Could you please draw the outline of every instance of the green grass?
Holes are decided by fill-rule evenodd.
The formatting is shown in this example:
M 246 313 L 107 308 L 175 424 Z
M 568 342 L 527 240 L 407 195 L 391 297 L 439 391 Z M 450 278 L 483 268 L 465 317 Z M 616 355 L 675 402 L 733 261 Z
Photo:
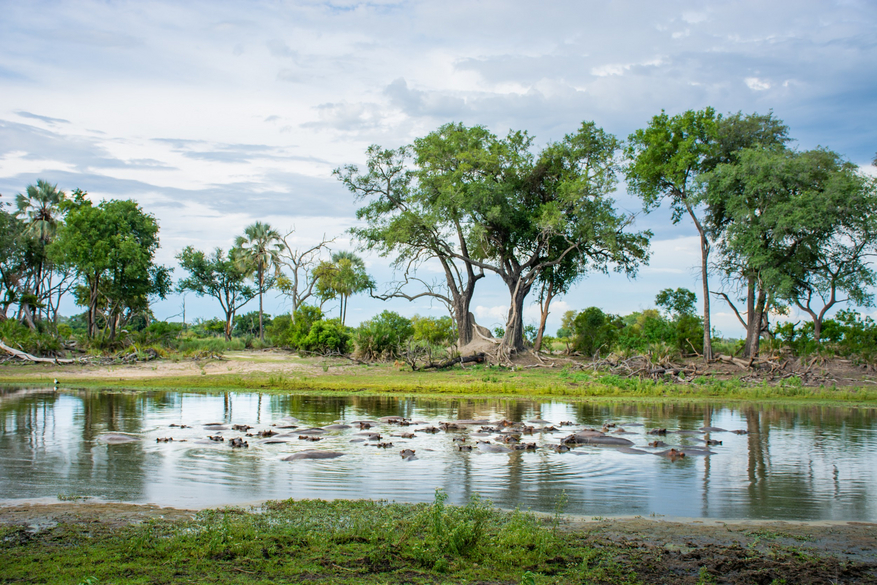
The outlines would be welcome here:
M 365 501 L 287 501 L 266 503 L 260 513 L 235 509 L 209 510 L 199 513 L 194 520 L 174 523 L 154 520 L 118 529 L 102 523 L 62 524 L 32 533 L 21 527 L 0 527 L 0 555 L 5 561 L 1 582 L 56 583 L 78 584 L 91 578 L 92 583 L 297 583 L 315 580 L 324 583 L 466 583 L 478 580 L 518 583 L 528 571 L 535 583 L 579 581 L 594 573 L 608 576 L 601 582 L 630 583 L 628 571 L 614 568 L 614 546 L 598 551 L 544 525 L 531 514 L 498 511 L 487 502 L 474 497 L 466 506 L 447 506 L 443 492 L 438 492 L 433 504 L 407 505 Z M 581 567 L 582 558 L 590 559 L 586 569 Z M 545 574 L 558 576 L 549 580 Z
M 120 525 L 112 519 L 98 520 L 87 515 L 69 522 L 34 528 L 23 526 L 0 526 L 0 583 L 109 584 L 217 583 L 228 584 L 306 583 L 347 584 L 492 584 L 499 585 L 689 583 L 801 582 L 800 577 L 846 583 L 861 582 L 873 575 L 873 566 L 817 555 L 810 551 L 771 545 L 767 551 L 733 545 L 726 548 L 706 544 L 693 556 L 641 543 L 633 534 L 605 533 L 605 524 L 579 530 L 558 530 L 556 519 L 495 509 L 489 502 L 475 497 L 464 506 L 448 506 L 444 492 L 438 491 L 432 504 L 402 504 L 368 501 L 289 500 L 264 503 L 258 511 L 232 508 L 202 511 L 192 519 L 180 521 L 153 519 L 138 524 Z
M 125 377 L 124 368 L 119 368 L 118 377 L 80 377 L 80 369 L 68 366 L 64 371 L 75 373 L 77 377 L 63 381 L 63 385 L 87 388 L 168 389 L 195 391 L 255 391 L 280 394 L 305 392 L 436 395 L 579 399 L 588 398 L 623 398 L 657 400 L 715 400 L 837 402 L 848 404 L 877 404 L 877 387 L 835 386 L 807 387 L 793 381 L 782 384 L 745 384 L 738 379 L 724 380 L 697 378 L 685 385 L 669 381 L 622 377 L 567 368 L 512 369 L 479 365 L 440 371 L 415 372 L 390 365 L 353 365 L 347 360 L 310 358 L 306 360 L 290 357 L 288 364 L 308 364 L 308 369 L 283 372 L 242 374 L 234 373 L 208 373 L 203 369 L 213 361 L 199 361 L 200 372 L 181 376 Z M 0 366 L 0 385 L 46 385 L 51 383 L 50 375 L 40 376 L 41 371 L 63 378 L 54 365 Z M 278 362 L 268 357 L 232 355 L 231 360 Z

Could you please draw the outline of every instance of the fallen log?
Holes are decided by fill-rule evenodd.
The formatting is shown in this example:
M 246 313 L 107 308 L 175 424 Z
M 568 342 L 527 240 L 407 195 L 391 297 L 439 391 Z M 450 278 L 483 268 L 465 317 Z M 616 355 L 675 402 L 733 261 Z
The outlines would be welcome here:
M 732 364 L 740 368 L 745 370 L 749 370 L 752 366 L 752 361 L 746 361 L 735 357 L 722 354 L 718 354 L 715 359 L 726 363 Z
M 452 366 L 458 363 L 460 364 L 469 363 L 483 363 L 486 358 L 486 353 L 482 352 L 473 355 L 456 357 L 437 364 L 431 363 L 420 368 L 421 370 L 432 369 L 444 369 Z
M 10 347 L 1 342 L 0 343 L 0 348 L 15 357 L 29 361 L 39 363 L 68 364 L 73 363 L 77 360 L 71 359 L 45 358 L 34 356 L 30 354 Z

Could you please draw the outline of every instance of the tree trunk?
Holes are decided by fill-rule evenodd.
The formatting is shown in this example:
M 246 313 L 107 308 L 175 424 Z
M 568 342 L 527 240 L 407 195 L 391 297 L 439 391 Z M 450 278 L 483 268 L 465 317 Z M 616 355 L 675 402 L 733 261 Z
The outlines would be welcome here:
M 95 277 L 94 283 L 92 284 L 90 292 L 87 318 L 88 322 L 88 330 L 87 334 L 90 339 L 95 337 L 96 331 L 96 319 L 99 281 L 99 277 Z
M 703 356 L 705 361 L 709 362 L 713 357 L 711 342 L 710 301 L 710 295 L 708 281 L 708 259 L 710 247 L 705 231 L 688 202 L 685 201 L 686 210 L 693 221 L 700 237 L 701 253 L 702 258 L 701 267 L 703 291 L 704 315 L 703 313 L 704 333 L 704 343 Z
M 766 302 L 766 292 L 763 290 L 758 290 L 757 299 L 752 313 L 747 316 L 747 335 L 746 348 L 744 352 L 744 357 L 753 358 L 758 355 L 762 326 L 763 318 Z
M 549 311 L 549 305 L 554 296 L 554 291 L 553 282 L 549 282 L 548 286 L 545 292 L 544 298 L 540 305 L 541 310 L 540 323 L 536 339 L 534 345 L 534 351 L 539 352 L 541 349 L 542 341 Z
M 226 342 L 231 340 L 231 335 L 235 311 L 233 310 L 226 313 L 225 338 Z
M 512 277 L 507 282 L 510 292 L 510 307 L 505 329 L 505 334 L 501 344 L 504 349 L 510 352 L 519 352 L 524 349 L 523 326 L 522 310 L 524 301 L 532 285 L 525 285 L 522 279 Z
M 713 355 L 711 341 L 710 302 L 708 278 L 708 266 L 709 244 L 700 226 L 697 226 L 700 232 L 702 259 L 702 263 L 701 267 L 704 304 L 704 312 L 703 316 L 704 324 L 704 335 L 703 354 L 704 360 L 708 362 L 713 359 Z
M 264 281 L 263 270 L 260 264 L 259 269 L 259 333 L 260 341 L 264 343 L 263 315 L 263 283 Z

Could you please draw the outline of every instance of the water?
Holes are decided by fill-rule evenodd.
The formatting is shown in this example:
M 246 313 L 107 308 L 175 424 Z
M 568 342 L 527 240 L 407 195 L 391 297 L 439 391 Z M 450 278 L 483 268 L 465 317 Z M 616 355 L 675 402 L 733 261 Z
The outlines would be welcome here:
M 144 393 L 0 389 L 0 501 L 77 496 L 193 508 L 252 503 L 269 499 L 302 498 L 364 498 L 411 502 L 432 501 L 436 487 L 447 491 L 452 502 L 463 503 L 476 492 L 501 507 L 554 512 L 562 501 L 564 513 L 592 516 L 638 515 L 754 519 L 877 521 L 877 409 L 798 405 L 626 403 L 472 399 L 441 400 L 399 397 L 232 394 Z M 491 453 L 458 451 L 451 438 L 477 430 L 432 434 L 416 432 L 414 440 L 388 436 L 424 427 L 381 424 L 378 429 L 395 447 L 382 450 L 366 443 L 351 443 L 360 429 L 330 431 L 318 442 L 299 441 L 294 430 L 271 427 L 289 416 L 300 419 L 300 428 L 398 415 L 434 424 L 461 419 L 572 421 L 573 426 L 523 439 L 541 445 L 537 452 Z M 612 421 L 625 428 L 636 447 L 650 454 L 628 454 L 611 447 L 580 446 L 565 454 L 547 448 L 575 430 Z M 675 461 L 656 456 L 647 443 L 658 438 L 673 446 L 702 446 L 701 435 L 650 436 L 647 431 L 654 428 L 695 430 L 707 426 L 746 430 L 748 434 L 712 433 L 710 438 L 723 441 L 709 456 L 691 456 Z M 267 445 L 248 437 L 248 449 L 231 449 L 227 443 L 196 444 L 215 432 L 202 426 L 214 422 L 253 425 L 252 433 L 268 428 L 293 433 L 286 444 Z M 332 460 L 286 462 L 281 458 L 308 448 L 343 451 L 346 455 Z M 126 444 L 107 444 L 98 439 L 106 432 L 129 433 L 143 440 Z M 404 462 L 398 453 L 403 448 L 416 449 L 418 460 Z M 174 437 L 173 443 L 155 443 L 158 437 Z M 222 430 L 227 440 L 242 433 Z M 170 424 L 187 424 L 191 429 L 171 428 Z

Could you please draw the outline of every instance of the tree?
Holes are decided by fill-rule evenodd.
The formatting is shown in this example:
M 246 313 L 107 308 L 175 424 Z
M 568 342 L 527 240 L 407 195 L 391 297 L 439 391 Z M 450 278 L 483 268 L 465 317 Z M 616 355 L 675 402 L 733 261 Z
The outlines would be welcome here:
M 200 296 L 209 296 L 218 300 L 225 315 L 225 327 L 224 331 L 226 340 L 231 339 L 234 318 L 236 311 L 255 297 L 257 292 L 245 284 L 247 276 L 238 262 L 226 257 L 225 252 L 217 247 L 210 256 L 192 247 L 188 246 L 176 256 L 181 266 L 189 275 L 178 283 L 177 287 L 180 292 L 189 290 Z
M 290 242 L 290 238 L 294 231 L 294 229 L 281 238 L 283 245 L 283 251 L 279 254 L 278 263 L 291 269 L 291 277 L 280 273 L 275 280 L 275 285 L 283 295 L 288 297 L 292 304 L 290 315 L 294 316 L 300 307 L 315 294 L 315 287 L 317 280 L 314 274 L 314 269 L 318 264 L 319 256 L 323 250 L 329 250 L 328 246 L 334 239 L 326 239 L 325 234 L 319 243 L 307 248 L 295 248 Z
M 732 164 L 741 149 L 758 145 L 769 146 L 783 145 L 788 140 L 787 127 L 770 113 L 765 115 L 736 113 L 726 117 L 718 116 L 711 107 L 698 111 L 688 111 L 670 118 L 665 112 L 653 117 L 647 128 L 638 130 L 629 137 L 626 150 L 628 190 L 642 199 L 645 211 L 649 211 L 660 205 L 662 200 L 669 200 L 674 225 L 687 213 L 699 234 L 701 253 L 701 275 L 703 294 L 703 314 L 704 360 L 712 359 L 708 262 L 711 245 L 709 235 L 696 210 L 700 202 L 698 177 L 722 164 Z
M 25 252 L 23 238 L 25 227 L 24 223 L 14 215 L 8 212 L 0 207 L 0 322 L 7 320 L 7 312 L 10 306 L 18 302 L 19 294 L 19 287 L 26 269 Z
M 148 310 L 148 296 L 155 295 L 164 298 L 170 286 L 169 269 L 154 264 L 154 257 L 159 245 L 158 233 L 159 227 L 153 215 L 144 212 L 133 200 L 107 200 L 94 207 L 84 192 L 78 192 L 68 207 L 65 224 L 59 229 L 57 239 L 49 246 L 49 256 L 54 262 L 71 265 L 84 286 L 77 302 L 87 307 L 88 337 L 94 337 L 99 310 L 102 309 L 113 339 L 125 309 L 141 311 Z
M 31 328 L 35 328 L 34 319 L 39 317 L 33 310 L 44 306 L 45 287 L 51 289 L 51 265 L 47 256 L 47 247 L 55 238 L 63 217 L 64 203 L 67 198 L 64 192 L 58 190 L 57 186 L 41 179 L 34 185 L 29 185 L 24 194 L 20 193 L 16 196 L 17 214 L 26 226 L 22 235 L 25 239 L 26 261 L 28 268 L 19 296 L 19 306 L 25 320 Z M 46 316 L 51 312 L 47 309 Z
M 672 289 L 668 288 L 660 291 L 655 298 L 656 305 L 663 308 L 674 317 L 693 314 L 695 310 L 696 296 L 692 291 L 683 288 Z
M 249 276 L 255 274 L 259 301 L 259 339 L 264 342 L 263 309 L 263 293 L 269 284 L 266 280 L 266 273 L 272 268 L 279 272 L 280 255 L 284 250 L 279 233 L 268 225 L 258 221 L 245 228 L 245 235 L 236 238 L 235 248 L 232 252 L 235 261 L 240 262 L 243 272 Z
M 448 208 L 438 209 L 428 197 L 428 191 L 419 190 L 412 158 L 417 154 L 418 160 L 428 164 L 419 171 L 427 178 L 435 174 L 455 172 L 465 175 L 467 171 L 451 153 L 440 158 L 429 154 L 428 144 L 418 140 L 416 147 L 403 147 L 394 150 L 372 145 L 367 150 L 366 170 L 362 173 L 356 165 L 347 165 L 334 171 L 334 175 L 355 195 L 355 200 L 368 203 L 357 211 L 357 218 L 366 222 L 366 227 L 355 227 L 350 230 L 366 249 L 376 251 L 382 256 L 394 255 L 393 267 L 402 273 L 403 278 L 377 299 L 402 298 L 412 301 L 422 297 L 434 298 L 447 306 L 456 323 L 459 348 L 472 342 L 475 329 L 474 319 L 469 309 L 477 281 L 484 277 L 483 269 L 475 268 L 470 259 L 462 217 Z M 416 276 L 418 268 L 428 261 L 438 262 L 444 275 L 444 284 L 426 281 Z M 457 132 L 457 146 L 479 141 L 485 134 L 481 127 Z M 408 287 L 413 284 L 423 288 L 422 292 L 409 292 Z M 458 195 L 465 197 L 465 190 Z
M 709 222 L 721 237 L 721 250 L 726 266 L 743 266 L 759 290 L 748 326 L 747 356 L 757 355 L 759 334 L 769 298 L 786 299 L 808 313 L 814 321 L 814 339 L 818 341 L 825 313 L 838 303 L 849 300 L 866 305 L 873 301 L 867 289 L 875 283 L 875 274 L 866 260 L 875 253 L 877 229 L 877 202 L 873 181 L 858 175 L 856 167 L 828 149 L 798 152 L 778 148 L 752 148 L 742 150 L 734 163 L 719 165 L 702 179 L 710 207 Z M 814 307 L 812 302 L 821 297 L 822 308 Z M 838 299 L 838 292 L 847 293 L 847 299 Z
M 345 251 L 340 251 L 332 255 L 332 262 L 323 262 L 315 269 L 314 274 L 318 280 L 317 287 L 318 294 L 322 299 L 327 300 L 338 298 L 341 324 L 345 325 L 348 301 L 350 296 L 374 287 L 374 283 L 365 271 L 365 265 L 362 259 L 351 252 Z
M 607 272 L 609 268 L 632 275 L 641 261 L 646 261 L 649 232 L 631 233 L 626 231 L 633 219 L 617 214 L 608 195 L 615 189 L 617 167 L 615 159 L 618 141 L 591 122 L 584 122 L 576 133 L 566 135 L 562 141 L 550 144 L 535 157 L 529 153 L 532 141 L 524 132 L 511 132 L 505 140 L 487 139 L 479 150 L 462 153 L 463 160 L 481 170 L 480 179 L 466 200 L 453 202 L 468 216 L 470 246 L 475 266 L 498 273 L 510 292 L 510 308 L 501 345 L 508 352 L 523 351 L 523 304 L 532 287 L 545 271 L 569 261 L 577 268 L 565 274 L 559 270 L 553 276 L 571 278 L 592 270 Z
M 685 213 L 689 215 L 699 235 L 701 252 L 701 276 L 703 288 L 704 358 L 708 361 L 713 358 L 710 336 L 710 317 L 708 271 L 708 260 L 710 245 L 706 231 L 694 210 L 697 204 L 694 182 L 698 175 L 708 169 L 718 136 L 715 111 L 711 108 L 700 111 L 689 111 L 671 118 L 664 112 L 653 117 L 647 129 L 638 130 L 630 136 L 626 152 L 629 163 L 626 169 L 629 191 L 643 199 L 643 207 L 648 211 L 660 205 L 662 199 L 669 199 L 674 224 L 679 222 Z

